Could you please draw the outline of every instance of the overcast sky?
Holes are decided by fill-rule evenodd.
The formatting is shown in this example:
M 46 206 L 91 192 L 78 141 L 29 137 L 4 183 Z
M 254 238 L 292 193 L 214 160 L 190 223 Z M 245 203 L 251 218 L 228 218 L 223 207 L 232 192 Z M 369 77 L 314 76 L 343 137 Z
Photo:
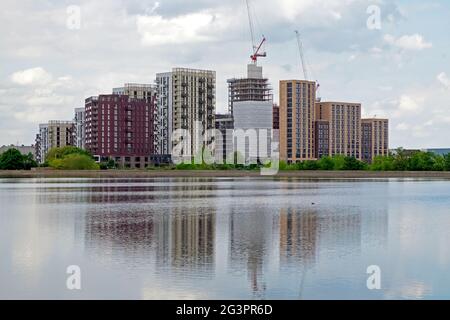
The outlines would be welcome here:
M 159 1 L 119 0 L 72 1 L 50 0 L 2 0 L 0 43 L 0 144 L 32 144 L 40 123 L 55 119 L 68 120 L 73 119 L 73 108 L 83 106 L 85 97 L 111 92 L 112 87 L 120 86 L 127 82 L 153 83 L 156 73 L 168 71 L 173 67 L 185 67 L 217 70 L 217 110 L 224 112 L 227 105 L 227 78 L 244 76 L 251 51 L 251 44 L 245 0 L 163 0 Z M 362 102 L 364 115 L 391 118 L 391 147 L 405 146 L 409 148 L 450 147 L 450 64 L 449 59 L 450 1 L 372 0 L 252 0 L 252 5 L 257 38 L 264 34 L 268 40 L 266 47 L 268 57 L 259 61 L 272 84 L 278 101 L 278 80 L 302 78 L 299 55 L 294 30 L 301 31 L 311 80 L 318 80 L 321 85 L 320 94 L 323 100 Z M 368 28 L 367 21 L 371 15 L 366 12 L 370 5 L 377 5 L 381 11 L 381 29 Z M 79 29 L 71 9 L 73 4 L 82 10 Z

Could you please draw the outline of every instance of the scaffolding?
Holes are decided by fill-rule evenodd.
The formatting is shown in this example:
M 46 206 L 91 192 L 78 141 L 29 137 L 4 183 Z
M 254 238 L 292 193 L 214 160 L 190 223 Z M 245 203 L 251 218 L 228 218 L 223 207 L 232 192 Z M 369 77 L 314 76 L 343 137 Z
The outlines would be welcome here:
M 268 79 L 262 78 L 263 79 L 249 78 L 243 78 L 239 79 L 228 79 L 228 94 L 229 92 L 228 101 L 228 110 L 230 114 L 233 114 L 233 107 L 234 103 L 238 102 L 253 101 L 273 101 L 273 90 L 268 81 Z

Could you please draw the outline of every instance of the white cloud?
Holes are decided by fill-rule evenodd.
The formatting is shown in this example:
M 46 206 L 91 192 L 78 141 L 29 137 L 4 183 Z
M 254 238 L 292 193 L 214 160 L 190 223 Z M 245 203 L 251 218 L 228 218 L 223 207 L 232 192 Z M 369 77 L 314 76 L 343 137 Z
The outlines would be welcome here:
M 18 71 L 12 74 L 10 78 L 15 84 L 24 85 L 40 85 L 49 83 L 52 79 L 52 75 L 45 70 L 41 67 L 33 68 L 21 71 Z
M 410 126 L 407 124 L 403 122 L 401 123 L 400 123 L 396 126 L 396 130 L 401 131 L 406 131 L 410 129 Z
M 446 74 L 447 73 L 441 72 L 437 77 L 437 79 L 445 88 L 450 89 L 450 80 Z
M 384 41 L 392 46 L 405 50 L 410 50 L 414 51 L 426 49 L 432 47 L 432 43 L 425 40 L 423 36 L 418 34 L 408 35 L 404 35 L 396 39 L 394 36 L 388 34 L 384 36 Z
M 193 43 L 209 41 L 213 39 L 210 33 L 211 29 L 211 25 L 215 18 L 212 14 L 204 12 L 202 13 L 196 13 L 178 16 L 173 18 L 165 18 L 159 15 L 152 15 L 148 16 L 142 15 L 138 16 L 136 22 L 138 31 L 142 38 L 142 44 L 147 45 L 183 44 L 189 43 Z
M 403 95 L 400 97 L 399 108 L 401 111 L 405 111 L 416 112 L 421 110 L 420 100 L 423 100 L 407 95 Z

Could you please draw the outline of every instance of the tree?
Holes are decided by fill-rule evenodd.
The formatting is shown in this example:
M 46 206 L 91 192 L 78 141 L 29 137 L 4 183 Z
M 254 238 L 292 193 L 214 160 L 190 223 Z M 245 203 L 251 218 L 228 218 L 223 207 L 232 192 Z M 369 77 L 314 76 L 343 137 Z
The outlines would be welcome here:
M 318 165 L 320 170 L 333 170 L 335 165 L 333 159 L 334 158 L 328 157 L 324 157 L 319 160 L 318 161 Z
M 20 152 L 19 150 L 12 148 L 3 153 L 0 157 L 0 169 L 3 170 L 22 170 L 24 169 L 23 156 Z
M 70 154 L 60 159 L 54 159 L 49 161 L 49 165 L 53 168 L 63 170 L 97 170 L 101 167 L 90 157 L 84 154 Z
M 30 153 L 26 154 L 28 155 L 23 155 L 23 169 L 26 170 L 31 170 L 31 168 L 34 168 L 38 167 L 38 164 L 34 159 L 33 155 Z
M 93 156 L 87 151 L 73 146 L 64 146 L 66 147 L 58 148 L 52 148 L 48 153 L 46 157 L 46 159 L 49 163 L 51 160 L 58 159 L 62 159 L 66 156 L 73 154 L 78 154 L 85 155 L 91 157 Z
M 366 164 L 360 161 L 353 157 L 345 157 L 344 159 L 344 163 L 343 170 L 355 171 L 359 170 L 363 170 L 366 168 Z
M 446 155 L 445 154 L 444 160 L 445 158 L 444 164 L 445 162 L 444 167 L 446 171 L 450 171 L 450 153 Z

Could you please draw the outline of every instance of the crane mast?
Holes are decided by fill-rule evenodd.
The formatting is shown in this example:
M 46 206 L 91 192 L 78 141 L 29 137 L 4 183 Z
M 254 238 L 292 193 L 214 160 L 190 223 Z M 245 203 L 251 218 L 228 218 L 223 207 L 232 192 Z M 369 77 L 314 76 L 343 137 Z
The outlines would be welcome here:
M 309 80 L 309 78 L 306 63 L 303 50 L 303 45 L 301 39 L 300 34 L 298 30 L 295 30 L 297 40 L 298 44 L 299 52 L 301 60 L 301 63 L 305 80 Z
M 247 9 L 249 22 L 249 26 L 251 35 L 252 47 L 252 54 L 250 57 L 252 62 L 256 65 L 257 63 L 258 57 L 265 57 L 267 56 L 266 52 L 261 52 L 262 47 L 266 41 L 266 39 L 263 34 L 262 39 L 262 41 L 258 44 L 260 45 L 256 45 L 254 33 L 254 28 L 253 19 L 251 14 L 251 10 L 249 0 L 245 0 L 246 2 Z

